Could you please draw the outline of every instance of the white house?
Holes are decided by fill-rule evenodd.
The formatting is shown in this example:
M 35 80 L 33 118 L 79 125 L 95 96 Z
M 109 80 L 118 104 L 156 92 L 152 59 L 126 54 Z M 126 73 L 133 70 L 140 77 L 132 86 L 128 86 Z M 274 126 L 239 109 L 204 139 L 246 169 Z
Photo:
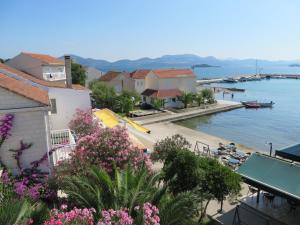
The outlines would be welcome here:
M 66 56 L 65 59 L 67 65 L 62 67 L 63 75 L 53 74 L 52 78 L 49 81 L 48 76 L 35 74 L 29 74 L 28 69 L 26 73 L 24 68 L 33 68 L 35 65 L 31 65 L 29 61 L 23 59 L 28 59 L 32 56 L 27 56 L 28 53 L 21 53 L 21 54 L 8 61 L 6 65 L 2 64 L 0 65 L 0 69 L 8 71 L 13 74 L 34 83 L 38 86 L 47 91 L 49 98 L 50 103 L 52 107 L 50 114 L 50 126 L 51 130 L 58 130 L 69 129 L 68 125 L 73 115 L 76 111 L 76 109 L 80 108 L 82 109 L 91 108 L 90 91 L 84 87 L 80 85 L 76 85 L 72 84 L 71 75 L 71 61 L 70 57 Z M 36 57 L 40 54 L 35 54 L 29 53 L 35 57 L 40 58 L 46 59 L 49 61 L 56 62 L 56 59 L 53 57 L 45 55 L 40 55 L 40 57 Z M 22 66 L 14 64 L 15 62 L 20 60 L 22 58 Z M 8 65 L 15 65 L 15 68 L 8 66 Z M 22 71 L 18 70 L 22 67 Z M 63 78 L 62 81 L 58 79 Z
M 130 79 L 131 77 L 133 84 L 134 82 L 134 88 L 138 93 L 142 93 L 145 89 L 145 79 L 147 75 L 151 70 L 148 70 L 142 69 L 140 70 L 136 70 L 130 73 Z
M 163 102 L 163 106 L 167 108 L 170 107 L 182 107 L 183 103 L 181 102 L 180 98 L 183 92 L 190 93 L 196 93 L 196 77 L 192 70 L 188 69 L 160 69 L 158 70 L 151 70 L 145 77 L 144 82 L 144 86 L 145 90 L 141 94 L 143 97 L 143 102 L 150 104 L 156 99 L 161 99 Z
M 11 114 L 14 116 L 12 129 L 11 130 L 11 136 L 8 136 L 0 147 L 0 156 L 1 162 L 7 167 L 11 169 L 13 173 L 18 173 L 19 171 L 16 161 L 14 158 L 13 153 L 10 149 L 19 149 L 21 141 L 28 144 L 32 143 L 32 146 L 27 150 L 23 152 L 21 159 L 22 168 L 29 168 L 31 162 L 42 158 L 45 154 L 49 157 L 49 151 L 51 147 L 50 142 L 50 132 L 48 111 L 50 110 L 50 106 L 48 92 L 28 81 L 20 79 L 18 76 L 10 71 L 3 69 L 3 64 L 0 63 L 0 120 L 4 118 L 6 114 Z M 49 171 L 50 159 L 51 158 L 47 157 L 47 161 L 41 165 L 41 169 L 45 171 Z
M 84 67 L 86 74 L 86 87 L 88 87 L 89 83 L 92 81 L 99 80 L 105 73 L 102 71 L 97 70 L 96 68 L 90 67 Z
M 64 61 L 48 55 L 23 52 L 6 62 L 6 64 L 12 67 L 29 74 L 37 78 L 42 80 L 53 81 L 65 81 L 66 79 L 65 66 Z
M 130 79 L 130 74 L 126 72 L 123 72 L 109 71 L 100 78 L 100 82 L 101 81 L 114 88 L 117 93 L 121 93 L 124 90 L 134 90 L 134 84 L 131 78 Z

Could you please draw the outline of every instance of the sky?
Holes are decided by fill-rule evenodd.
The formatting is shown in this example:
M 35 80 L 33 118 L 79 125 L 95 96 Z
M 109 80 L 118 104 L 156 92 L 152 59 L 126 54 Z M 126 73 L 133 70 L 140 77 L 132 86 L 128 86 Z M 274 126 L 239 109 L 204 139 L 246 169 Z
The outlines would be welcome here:
M 113 61 L 121 59 L 137 59 L 143 57 L 157 57 L 168 54 L 196 54 L 200 56 L 214 56 L 218 58 L 252 58 L 276 60 L 300 60 L 300 30 L 299 26 L 300 16 L 300 0 L 294 0 L 0 0 L 0 58 L 10 58 L 22 52 L 32 52 L 49 54 L 55 56 L 60 56 L 66 54 L 75 54 L 79 56 Z

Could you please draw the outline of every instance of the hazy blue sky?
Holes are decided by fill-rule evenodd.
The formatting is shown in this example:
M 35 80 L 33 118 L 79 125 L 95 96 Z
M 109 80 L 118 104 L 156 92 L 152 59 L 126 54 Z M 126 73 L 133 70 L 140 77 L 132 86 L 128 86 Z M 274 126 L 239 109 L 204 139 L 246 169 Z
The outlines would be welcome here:
M 114 60 L 126 58 L 134 59 L 142 57 L 156 57 L 166 54 L 177 54 L 190 53 L 205 56 L 213 55 L 219 58 L 247 58 L 251 57 L 262 59 L 300 59 L 300 0 L 294 0 L 140 0 L 49 0 L 0 0 L 0 57 L 7 58 L 15 55 L 22 51 L 45 53 L 60 56 L 67 53 L 77 54 L 81 56 Z

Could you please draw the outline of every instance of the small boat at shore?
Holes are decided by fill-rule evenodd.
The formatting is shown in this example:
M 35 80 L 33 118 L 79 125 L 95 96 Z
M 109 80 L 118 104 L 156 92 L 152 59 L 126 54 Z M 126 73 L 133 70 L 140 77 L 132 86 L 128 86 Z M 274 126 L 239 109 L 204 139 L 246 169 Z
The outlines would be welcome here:
M 241 104 L 245 105 L 246 108 L 270 108 L 274 106 L 272 105 L 276 104 L 272 101 L 267 103 L 261 103 L 253 101 L 254 102 L 245 102 Z
M 235 79 L 231 78 L 226 78 L 228 79 L 224 79 L 223 82 L 228 83 L 235 83 L 239 82 Z
M 245 92 L 245 89 L 237 88 L 226 88 L 227 90 L 235 92 Z
M 256 103 L 247 103 L 246 105 L 245 103 L 245 108 L 260 108 L 260 104 Z
M 241 104 L 246 105 L 246 104 L 257 103 L 257 100 L 253 101 L 241 101 Z

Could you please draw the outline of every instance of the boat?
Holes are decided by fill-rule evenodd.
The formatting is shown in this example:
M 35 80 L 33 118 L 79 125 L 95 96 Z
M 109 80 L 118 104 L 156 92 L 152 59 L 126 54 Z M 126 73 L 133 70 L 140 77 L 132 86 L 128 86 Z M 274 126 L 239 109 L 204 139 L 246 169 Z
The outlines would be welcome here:
M 241 104 L 246 105 L 246 104 L 257 103 L 257 100 L 253 101 L 241 101 Z
M 261 107 L 260 104 L 256 103 L 246 103 L 245 106 L 247 108 L 260 108 Z
M 244 104 L 246 108 L 270 108 L 274 106 L 272 105 L 276 104 L 272 101 L 267 103 L 260 103 L 256 101 L 252 101 L 254 102 L 242 102 L 243 106 Z
M 272 101 L 268 103 L 256 103 L 259 104 L 261 108 L 269 108 L 274 106 L 272 105 L 276 104 Z
M 238 81 L 232 78 L 229 78 L 222 80 L 226 83 L 237 83 Z
M 227 90 L 235 92 L 245 92 L 245 89 L 235 88 L 226 88 Z

